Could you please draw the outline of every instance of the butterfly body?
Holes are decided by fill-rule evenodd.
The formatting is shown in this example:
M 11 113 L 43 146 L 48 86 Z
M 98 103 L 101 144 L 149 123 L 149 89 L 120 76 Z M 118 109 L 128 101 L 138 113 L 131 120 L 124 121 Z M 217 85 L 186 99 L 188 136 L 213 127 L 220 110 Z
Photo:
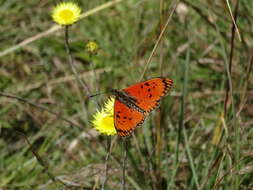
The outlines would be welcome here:
M 136 84 L 122 90 L 112 90 L 112 94 L 115 95 L 114 112 L 114 124 L 116 129 L 119 136 L 124 137 L 131 135 L 131 134 L 136 127 L 141 125 L 144 121 L 146 117 L 153 109 L 157 108 L 159 104 L 162 97 L 166 95 L 168 91 L 171 87 L 174 82 L 170 79 L 162 77 L 158 77 L 160 78 L 155 78 L 142 82 Z
M 114 96 L 116 96 L 116 99 L 122 103 L 124 104 L 131 109 L 133 109 L 144 114 L 145 114 L 145 110 L 144 110 L 138 106 L 136 105 L 137 101 L 138 100 L 134 97 L 130 95 L 126 92 L 120 90 L 112 89 L 112 91 L 111 91 Z

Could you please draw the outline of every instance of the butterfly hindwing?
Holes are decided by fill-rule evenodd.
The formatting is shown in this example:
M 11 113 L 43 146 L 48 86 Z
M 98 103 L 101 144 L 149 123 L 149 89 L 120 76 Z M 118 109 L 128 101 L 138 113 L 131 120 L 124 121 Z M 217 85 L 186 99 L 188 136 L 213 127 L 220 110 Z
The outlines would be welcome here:
M 155 78 L 142 82 L 136 84 L 122 90 L 124 91 L 135 98 L 136 98 L 136 105 L 138 106 L 148 113 L 157 107 L 162 97 L 166 95 L 168 91 L 172 86 L 173 82 L 171 79 L 161 77 L 159 78 Z
M 117 134 L 122 137 L 129 136 L 136 127 L 142 124 L 145 118 L 145 116 L 141 113 L 131 108 L 117 100 L 117 97 L 114 104 L 114 124 L 117 131 Z

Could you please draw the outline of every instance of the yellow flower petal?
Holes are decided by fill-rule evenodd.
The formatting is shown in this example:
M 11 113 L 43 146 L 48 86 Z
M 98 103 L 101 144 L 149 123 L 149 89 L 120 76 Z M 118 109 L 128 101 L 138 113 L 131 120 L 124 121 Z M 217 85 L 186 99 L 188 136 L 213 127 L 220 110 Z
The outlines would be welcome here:
M 115 99 L 111 97 L 112 98 L 109 98 L 107 102 L 106 101 L 104 108 L 105 106 L 105 111 L 111 113 L 113 116 L 114 110 L 114 105 Z
M 115 99 L 111 98 L 105 103 L 104 109 L 103 107 L 101 111 L 97 111 L 94 115 L 94 119 L 92 120 L 92 124 L 93 124 L 97 131 L 103 134 L 110 135 L 115 135 L 116 133 L 116 131 L 114 125 L 114 110 L 113 108 Z
M 68 25 L 72 24 L 78 20 L 80 16 L 81 12 L 81 10 L 78 5 L 73 2 L 63 2 L 54 7 L 54 8 L 52 12 L 52 17 L 55 22 L 61 25 Z

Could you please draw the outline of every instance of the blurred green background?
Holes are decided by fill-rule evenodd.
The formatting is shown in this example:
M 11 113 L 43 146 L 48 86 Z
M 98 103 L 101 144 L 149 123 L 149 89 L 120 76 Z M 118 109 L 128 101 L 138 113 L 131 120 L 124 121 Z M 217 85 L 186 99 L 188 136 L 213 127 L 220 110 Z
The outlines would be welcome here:
M 93 94 L 114 88 L 119 90 L 139 81 L 149 56 L 168 17 L 172 15 L 165 33 L 149 65 L 143 80 L 163 75 L 174 80 L 174 86 L 169 95 L 163 99 L 160 108 L 149 116 L 142 127 L 135 130 L 135 137 L 128 138 L 126 189 L 253 189 L 253 162 L 252 158 L 253 130 L 253 84 L 252 75 L 253 53 L 253 0 L 210 1 L 192 0 L 173 1 L 169 0 L 123 0 L 110 7 L 82 19 L 69 28 L 69 39 L 75 65 L 79 73 L 88 85 Z M 0 189 L 75 189 L 100 189 L 104 177 L 105 159 L 107 152 L 107 145 L 111 138 L 97 133 L 91 123 L 92 116 L 99 108 L 94 100 L 105 101 L 110 94 L 103 95 L 90 99 L 85 99 L 69 66 L 64 44 L 64 30 L 58 30 L 53 33 L 42 37 L 25 46 L 0 57 L 0 92 L 18 96 L 45 107 L 80 125 L 84 129 L 79 129 L 50 113 L 12 98 L 0 97 Z M 50 16 L 52 8 L 60 1 L 44 0 L 37 1 L 0 0 L 0 53 L 51 28 L 54 24 Z M 106 189 L 121 189 L 123 151 L 122 139 L 116 138 L 108 164 L 109 169 Z M 95 1 L 77 0 L 84 13 L 111 1 L 99 0 Z M 90 40 L 95 40 L 100 48 L 96 55 L 89 55 L 85 49 L 85 45 Z M 228 1 L 236 21 L 239 33 L 234 30 L 228 7 Z M 73 187 L 67 187 L 57 181 L 53 181 L 48 172 Z M 44 165 L 39 163 L 33 152 L 37 152 L 44 161 Z M 32 145 L 31 146 L 19 132 L 21 129 Z M 177 4 L 176 11 L 172 13 Z

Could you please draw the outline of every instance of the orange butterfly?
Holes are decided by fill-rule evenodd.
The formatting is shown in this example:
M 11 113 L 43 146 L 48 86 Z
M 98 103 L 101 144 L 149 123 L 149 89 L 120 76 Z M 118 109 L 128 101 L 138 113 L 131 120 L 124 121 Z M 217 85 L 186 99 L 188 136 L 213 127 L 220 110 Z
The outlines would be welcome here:
M 166 95 L 168 91 L 172 86 L 173 82 L 172 80 L 167 78 L 159 77 L 160 78 L 155 78 L 142 82 L 136 84 L 122 90 L 112 90 L 113 95 L 115 95 L 114 112 L 114 124 L 116 129 L 119 136 L 124 137 L 131 135 L 131 134 L 136 127 L 141 125 L 144 121 L 146 116 L 154 109 L 158 106 L 160 101 L 162 97 Z

